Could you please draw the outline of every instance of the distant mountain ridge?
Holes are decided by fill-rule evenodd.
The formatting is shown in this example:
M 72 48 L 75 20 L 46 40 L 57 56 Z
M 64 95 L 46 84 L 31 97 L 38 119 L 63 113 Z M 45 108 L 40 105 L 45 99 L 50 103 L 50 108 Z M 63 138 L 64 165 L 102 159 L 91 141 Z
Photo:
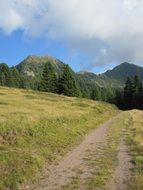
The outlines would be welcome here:
M 86 80 L 91 81 L 96 83 L 100 86 L 105 87 L 122 87 L 124 84 L 128 76 L 129 77 L 133 78 L 136 74 L 139 77 L 142 82 L 143 82 L 143 67 L 135 65 L 130 63 L 125 62 L 117 66 L 110 70 L 108 70 L 105 72 L 101 74 L 96 74 L 89 72 L 79 72 L 78 75 L 84 80 Z
M 135 76 L 136 74 L 143 82 L 143 67 L 135 65 L 136 64 L 132 64 L 130 63 L 125 62 L 117 66 L 111 70 L 109 70 L 102 74 L 108 77 L 113 78 L 119 80 L 123 82 L 125 81 L 127 77 L 131 77 L 131 78 Z
M 135 65 L 130 63 L 125 62 L 101 74 L 96 74 L 91 72 L 85 71 L 81 71 L 75 74 L 77 78 L 81 83 L 85 83 L 87 85 L 93 85 L 105 88 L 122 88 L 124 84 L 127 77 L 134 77 L 136 74 L 143 82 L 143 67 Z M 20 72 L 38 81 L 41 76 L 44 66 L 45 62 L 51 62 L 58 76 L 60 73 L 61 75 L 62 69 L 65 63 L 56 58 L 49 56 L 40 56 L 30 55 L 19 64 L 16 67 Z
M 95 100 L 99 100 L 111 102 L 119 91 L 123 91 L 127 77 L 133 78 L 136 75 L 142 83 L 143 81 L 143 67 L 132 64 L 125 62 L 101 74 L 97 74 L 87 71 L 83 71 L 76 73 L 70 68 L 68 68 L 74 81 L 76 81 L 81 97 L 87 98 Z M 55 80 L 57 84 L 58 91 L 55 91 L 55 93 L 60 93 L 60 81 L 62 77 L 64 72 L 64 68 L 66 68 L 65 63 L 56 58 L 49 56 L 40 56 L 30 55 L 20 63 L 14 67 L 10 67 L 6 64 L 2 63 L 0 65 L 0 86 L 6 86 L 18 88 L 23 88 L 27 89 L 40 90 L 40 86 L 42 79 L 42 74 L 44 69 L 46 68 L 45 65 L 47 62 L 52 64 L 53 68 L 52 71 L 50 70 L 47 71 L 46 75 L 52 76 L 50 72 L 56 74 Z M 48 77 L 47 82 L 51 80 Z

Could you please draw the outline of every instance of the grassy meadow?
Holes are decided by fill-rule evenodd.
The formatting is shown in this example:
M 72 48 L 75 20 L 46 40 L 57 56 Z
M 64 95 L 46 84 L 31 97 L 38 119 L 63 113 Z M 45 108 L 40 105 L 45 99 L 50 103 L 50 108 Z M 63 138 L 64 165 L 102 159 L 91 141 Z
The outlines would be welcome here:
M 127 136 L 127 142 L 129 146 L 130 150 L 130 153 L 132 157 L 134 167 L 132 172 L 132 176 L 129 182 L 129 190 L 142 190 L 143 188 L 143 111 L 135 110 L 129 112 L 130 114 L 130 124 L 127 130 L 128 131 Z
M 33 91 L 4 88 L 0 87 L 0 92 L 0 190 L 4 190 L 8 188 L 12 190 L 20 189 L 22 186 L 38 179 L 38 174 L 42 169 L 45 163 L 51 163 L 59 156 L 63 155 L 72 147 L 81 142 L 82 139 L 87 132 L 115 115 L 119 112 L 116 107 L 107 103 L 94 101 L 85 99 L 73 98 L 47 93 L 35 92 Z
M 119 148 L 121 141 L 121 139 L 124 135 L 124 127 L 129 125 L 129 119 L 128 114 L 129 113 L 125 112 L 120 114 L 116 117 L 109 127 L 108 134 L 107 132 L 106 142 L 102 148 L 102 152 L 95 160 L 91 162 L 92 166 L 94 169 L 94 171 L 89 179 L 87 179 L 87 188 L 85 189 L 91 190 L 95 190 L 95 188 L 99 188 L 107 190 L 106 185 L 108 182 L 108 180 L 114 176 L 114 173 L 119 163 L 118 158 L 118 154 Z

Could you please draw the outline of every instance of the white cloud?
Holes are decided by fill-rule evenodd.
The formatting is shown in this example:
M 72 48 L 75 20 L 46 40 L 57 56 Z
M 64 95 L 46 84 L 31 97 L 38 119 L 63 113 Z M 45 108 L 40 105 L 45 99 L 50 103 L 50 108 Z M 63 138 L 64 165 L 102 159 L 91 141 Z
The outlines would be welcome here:
M 50 39 L 55 40 L 63 40 L 67 42 L 69 46 L 75 48 L 73 49 L 81 50 L 86 53 L 92 55 L 95 64 L 91 65 L 102 65 L 116 61 L 141 61 L 143 57 L 143 0 L 71 0 L 9 0 L 0 0 L 0 27 L 5 33 L 9 34 L 20 28 L 24 31 L 24 34 L 33 37 L 46 36 Z
M 18 14 L 16 10 L 12 8 L 12 4 L 11 2 L 7 2 L 3 0 L 1 0 L 0 5 L 0 13 L 1 11 L 0 18 L 0 28 L 3 29 L 6 34 L 10 34 L 13 30 L 17 29 L 22 26 L 22 19 L 20 15 Z

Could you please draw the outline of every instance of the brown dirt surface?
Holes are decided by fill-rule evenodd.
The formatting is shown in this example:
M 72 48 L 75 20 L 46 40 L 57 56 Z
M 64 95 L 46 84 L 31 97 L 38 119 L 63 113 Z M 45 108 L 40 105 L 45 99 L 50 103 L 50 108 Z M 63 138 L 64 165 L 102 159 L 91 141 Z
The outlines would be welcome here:
M 86 186 L 85 187 L 86 180 L 89 176 L 90 177 L 93 171 L 91 166 L 87 164 L 88 160 L 88 159 L 92 159 L 87 157 L 88 153 L 92 152 L 93 159 L 101 154 L 105 153 L 104 152 L 103 148 L 106 142 L 106 138 L 108 133 L 108 128 L 112 123 L 116 117 L 101 125 L 90 133 L 86 135 L 86 136 L 82 143 L 78 146 L 72 150 L 65 156 L 62 158 L 56 163 L 49 166 L 45 169 L 44 174 L 41 179 L 40 179 L 38 184 L 36 184 L 32 187 L 28 188 L 31 190 L 70 190 L 74 189 L 83 190 L 88 190 Z M 129 173 L 129 171 L 131 167 L 130 158 L 127 147 L 122 140 L 119 146 L 118 159 L 118 165 L 113 176 L 109 180 L 106 185 L 107 186 L 102 189 L 112 190 L 126 190 L 126 183 Z
M 130 170 L 133 166 L 131 162 L 131 158 L 128 152 L 128 148 L 122 139 L 121 142 L 119 146 L 118 159 L 118 165 L 112 177 L 108 182 L 106 188 L 108 190 L 126 190 L 127 188 L 127 183 L 130 176 Z

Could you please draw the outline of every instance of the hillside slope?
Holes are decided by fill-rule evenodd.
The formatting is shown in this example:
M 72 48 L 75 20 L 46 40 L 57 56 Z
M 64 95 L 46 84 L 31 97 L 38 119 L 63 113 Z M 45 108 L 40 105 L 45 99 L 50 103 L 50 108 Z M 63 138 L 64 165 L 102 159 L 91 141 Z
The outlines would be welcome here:
M 117 66 L 111 70 L 109 70 L 104 73 L 100 74 L 96 74 L 89 72 L 79 72 L 78 75 L 80 79 L 86 82 L 84 83 L 99 85 L 97 86 L 108 88 L 121 88 L 123 87 L 125 82 L 128 76 L 129 77 L 133 78 L 136 74 L 143 82 L 143 67 L 128 63 L 125 62 Z
M 125 81 L 127 77 L 133 77 L 137 74 L 142 81 L 143 81 L 143 67 L 132 64 L 125 62 L 110 70 L 109 70 L 104 73 L 100 74 L 96 74 L 91 72 L 85 71 L 83 73 L 83 71 L 76 73 L 73 72 L 75 75 L 80 85 L 81 89 L 81 91 L 86 92 L 90 94 L 89 96 L 91 96 L 92 90 L 93 89 L 99 88 L 112 89 L 111 91 L 113 91 L 119 88 L 123 88 Z M 16 67 L 18 70 L 28 78 L 27 80 L 32 89 L 37 89 L 37 84 L 39 83 L 44 66 L 46 62 L 50 62 L 53 66 L 57 75 L 59 76 L 62 72 L 64 64 L 63 62 L 56 58 L 49 56 L 39 56 L 31 55 L 33 56 L 29 56 L 19 64 Z M 88 97 L 88 95 L 85 96 Z
M 96 74 L 91 72 L 85 71 L 83 71 L 76 73 L 77 77 L 78 78 L 84 82 L 89 84 L 90 83 L 100 87 L 109 87 L 113 88 L 122 87 L 127 77 L 133 77 L 136 75 L 138 75 L 141 80 L 143 81 L 143 67 L 135 65 L 130 63 L 124 62 L 110 70 L 108 70 L 104 73 L 100 74 Z M 35 77 L 37 81 L 39 79 L 42 73 L 44 66 L 45 63 L 47 62 L 51 62 L 54 67 L 57 74 L 60 74 L 64 65 L 64 63 L 60 60 L 56 58 L 49 56 L 40 56 L 30 55 L 15 67 L 22 73 L 26 75 L 31 77 Z
M 102 88 L 119 88 L 123 86 L 122 82 L 119 80 L 115 78 L 109 77 L 111 76 L 107 76 L 104 74 L 96 74 L 89 72 L 80 72 L 76 74 L 78 75 L 77 76 L 83 81 L 84 81 L 85 84 L 98 86 Z
M 17 69 L 22 73 L 28 76 L 39 78 L 41 76 L 45 63 L 48 62 L 52 63 L 53 67 L 54 67 L 56 72 L 57 72 L 57 74 L 61 73 L 61 71 L 63 67 L 64 63 L 61 61 L 57 59 L 50 56 L 38 56 L 33 55 L 29 56 L 16 66 Z
M 143 82 L 143 67 L 132 64 L 126 62 L 124 63 L 123 63 L 117 66 L 111 70 L 109 70 L 102 75 L 105 75 L 107 77 L 118 80 L 122 82 L 125 82 L 126 78 L 129 77 L 133 78 L 136 74 Z
M 18 189 L 21 185 L 36 179 L 36 175 L 42 168 L 45 163 L 51 163 L 60 155 L 64 155 L 70 147 L 80 142 L 83 136 L 89 131 L 118 113 L 118 111 L 116 107 L 107 103 L 92 101 L 84 99 L 72 98 L 50 94 L 31 91 L 4 88 L 0 88 L 0 95 L 0 145 L 0 189 L 3 190 L 7 188 L 14 190 Z

